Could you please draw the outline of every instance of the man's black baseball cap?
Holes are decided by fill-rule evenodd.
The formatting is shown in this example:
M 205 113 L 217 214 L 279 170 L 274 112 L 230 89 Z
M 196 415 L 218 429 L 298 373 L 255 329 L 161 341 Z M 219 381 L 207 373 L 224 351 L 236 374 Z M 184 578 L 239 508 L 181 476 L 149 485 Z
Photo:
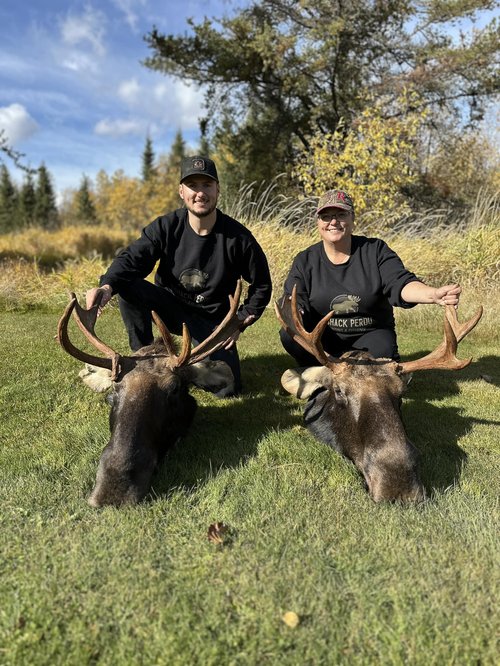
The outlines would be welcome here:
M 182 183 L 184 179 L 192 175 L 204 175 L 213 179 L 218 182 L 218 176 L 215 164 L 212 160 L 204 156 L 190 156 L 183 159 L 181 163 L 180 183 Z

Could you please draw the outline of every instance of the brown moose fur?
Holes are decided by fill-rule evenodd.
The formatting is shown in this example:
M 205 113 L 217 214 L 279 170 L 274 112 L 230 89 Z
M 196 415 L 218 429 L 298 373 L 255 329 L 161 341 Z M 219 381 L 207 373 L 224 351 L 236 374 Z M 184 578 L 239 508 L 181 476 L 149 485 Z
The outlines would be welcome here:
M 424 499 L 425 492 L 417 474 L 417 451 L 407 437 L 401 417 L 401 399 L 410 378 L 398 372 L 398 364 L 388 359 L 374 359 L 366 352 L 350 352 L 340 357 L 344 362 L 334 374 L 327 368 L 308 368 L 309 376 L 315 376 L 315 386 L 308 398 L 304 413 L 306 427 L 315 436 L 351 460 L 363 475 L 371 497 L 376 501 L 387 500 L 407 500 L 416 501 Z

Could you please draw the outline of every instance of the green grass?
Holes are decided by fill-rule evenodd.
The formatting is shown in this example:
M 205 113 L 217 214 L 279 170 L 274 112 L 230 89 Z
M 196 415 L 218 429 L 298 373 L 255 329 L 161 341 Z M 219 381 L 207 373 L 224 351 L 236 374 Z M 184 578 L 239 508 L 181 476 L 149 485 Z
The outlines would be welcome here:
M 58 314 L 36 313 L 0 313 L 1 370 L 0 517 L 3 543 L 0 558 L 0 664 L 169 664 L 497 664 L 495 598 L 499 593 L 498 542 L 498 444 L 500 364 L 498 339 L 478 328 L 461 344 L 460 356 L 474 355 L 477 362 L 460 373 L 424 372 L 415 374 L 403 408 L 409 435 L 422 453 L 421 474 L 432 498 L 421 507 L 371 503 L 353 466 L 307 434 L 301 424 L 302 403 L 279 393 L 279 377 L 290 361 L 281 350 L 272 312 L 244 334 L 240 347 L 247 392 L 244 398 L 221 401 L 195 390 L 200 408 L 189 436 L 168 457 L 154 481 L 152 496 L 138 507 L 95 511 L 84 502 L 92 487 L 99 456 L 108 439 L 107 404 L 78 381 L 78 363 L 63 353 L 53 340 Z M 414 357 L 434 347 L 442 333 L 421 325 L 404 316 L 399 344 L 405 357 Z M 110 309 L 99 322 L 101 337 L 123 351 L 127 347 L 117 311 Z M 209 524 L 221 520 L 232 528 L 228 545 L 217 546 L 206 539 Z M 287 627 L 281 618 L 289 610 L 301 617 L 297 628 Z

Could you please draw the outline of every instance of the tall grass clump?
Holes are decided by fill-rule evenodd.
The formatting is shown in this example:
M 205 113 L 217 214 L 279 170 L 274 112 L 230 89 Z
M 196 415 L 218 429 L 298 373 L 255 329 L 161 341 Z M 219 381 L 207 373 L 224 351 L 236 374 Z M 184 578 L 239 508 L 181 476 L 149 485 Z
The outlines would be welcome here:
M 221 196 L 221 207 L 228 215 L 250 226 L 261 225 L 283 226 L 290 230 L 296 230 L 299 234 L 303 232 L 305 226 L 311 226 L 314 216 L 316 197 L 301 197 L 287 195 L 280 191 L 280 182 L 286 174 L 281 174 L 270 183 L 263 182 L 259 183 L 255 181 L 249 184 L 242 184 L 236 192 L 231 194 L 227 197 Z
M 99 254 L 107 258 L 113 257 L 119 249 L 127 245 L 133 238 L 137 236 L 137 232 L 104 226 L 86 225 L 77 226 L 65 226 L 60 230 L 49 231 L 34 227 L 15 233 L 0 235 L 0 261 L 8 259 L 22 259 L 28 261 L 36 261 L 39 266 L 51 268 L 68 259 L 74 260 Z

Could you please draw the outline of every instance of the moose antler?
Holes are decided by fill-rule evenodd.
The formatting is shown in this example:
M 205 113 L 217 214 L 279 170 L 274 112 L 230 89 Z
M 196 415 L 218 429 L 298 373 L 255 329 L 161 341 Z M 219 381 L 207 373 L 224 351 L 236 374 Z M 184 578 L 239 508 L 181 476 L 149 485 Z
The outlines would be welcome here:
M 122 357 L 116 352 L 97 337 L 94 330 L 100 300 L 93 307 L 88 310 L 83 309 L 79 304 L 75 294 L 71 292 L 70 299 L 71 299 L 58 323 L 57 339 L 65 351 L 72 356 L 83 362 L 100 367 L 105 368 L 111 371 L 111 378 L 114 382 L 120 373 Z M 69 339 L 67 328 L 72 313 L 77 324 L 92 345 L 101 352 L 105 354 L 105 358 L 93 355 L 78 349 L 73 345 Z
M 176 357 L 174 343 L 171 335 L 167 328 L 158 315 L 153 312 L 153 317 L 162 337 L 171 358 L 175 359 L 175 366 L 180 367 L 184 365 L 191 365 L 200 361 L 221 348 L 227 341 L 230 336 L 241 327 L 241 322 L 237 316 L 237 311 L 242 289 L 241 280 L 238 280 L 235 292 L 233 296 L 229 295 L 230 307 L 227 315 L 207 338 L 191 350 L 191 337 L 185 324 L 183 324 L 183 340 L 180 354 Z
M 483 313 L 482 305 L 471 319 L 461 324 L 458 320 L 456 309 L 449 305 L 445 307 L 444 326 L 444 341 L 432 352 L 418 360 L 398 363 L 398 369 L 403 374 L 425 369 L 439 369 L 460 370 L 469 365 L 472 359 L 459 360 L 456 356 L 458 343 L 476 326 Z M 281 303 L 275 303 L 275 310 L 280 322 L 289 335 L 324 366 L 334 370 L 342 363 L 356 361 L 337 359 L 333 358 L 324 351 L 321 342 L 321 337 L 330 319 L 334 313 L 333 310 L 324 316 L 311 333 L 305 330 L 302 323 L 302 319 L 297 307 L 296 285 L 294 285 L 291 297 L 284 296 Z
M 444 338 L 442 342 L 434 351 L 419 359 L 398 364 L 400 371 L 404 374 L 421 370 L 436 369 L 461 370 L 470 364 L 473 358 L 459 360 L 456 355 L 458 344 L 476 325 L 482 316 L 483 312 L 482 305 L 472 318 L 462 324 L 459 323 L 456 310 L 453 306 L 448 305 L 445 307 L 444 326 Z
M 132 359 L 136 362 L 146 359 L 148 356 L 136 356 L 132 357 L 120 355 L 102 341 L 95 333 L 94 329 L 98 311 L 99 302 L 87 310 L 80 306 L 74 293 L 70 293 L 70 300 L 58 324 L 57 338 L 62 347 L 68 354 L 85 363 L 111 370 L 111 381 L 116 381 L 123 365 L 123 360 Z M 185 324 L 183 328 L 181 352 L 177 355 L 175 345 L 172 336 L 166 326 L 157 313 L 152 311 L 152 315 L 161 335 L 167 351 L 166 362 L 172 368 L 190 365 L 202 360 L 222 347 L 236 330 L 240 329 L 241 323 L 236 314 L 241 293 L 241 280 L 238 280 L 234 296 L 229 296 L 230 310 L 224 319 L 204 341 L 191 350 L 191 336 Z M 78 326 L 90 343 L 106 357 L 96 356 L 75 347 L 69 339 L 67 328 L 72 313 Z
M 285 294 L 282 299 L 281 304 L 275 301 L 275 311 L 281 324 L 288 334 L 308 352 L 314 356 L 321 364 L 330 368 L 338 363 L 339 361 L 326 354 L 321 343 L 321 338 L 330 318 L 331 318 L 335 312 L 331 311 L 321 319 L 315 327 L 312 332 L 306 331 L 302 323 L 302 318 L 297 307 L 297 285 L 293 286 L 291 298 Z

